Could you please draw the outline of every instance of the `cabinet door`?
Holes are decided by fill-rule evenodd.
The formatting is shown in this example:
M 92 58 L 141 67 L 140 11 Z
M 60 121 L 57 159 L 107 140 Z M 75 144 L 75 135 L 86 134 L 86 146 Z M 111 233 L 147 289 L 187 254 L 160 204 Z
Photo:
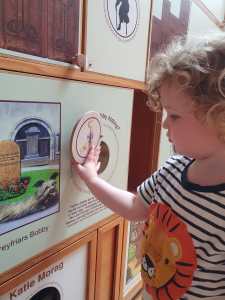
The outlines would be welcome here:
M 45 10 L 46 1 L 42 0 L 2 0 L 0 3 L 0 21 L 2 25 L 0 31 L 0 46 L 4 48 L 30 54 L 42 56 L 46 56 L 46 41 L 44 33 L 44 23 L 46 8 Z
M 73 56 L 78 55 L 79 39 L 79 24 L 80 0 L 48 0 L 48 58 L 64 61 L 71 62 Z
M 87 6 L 87 32 L 86 51 L 88 63 L 87 64 L 87 70 L 112 75 L 140 81 L 144 81 L 147 57 L 148 37 L 150 18 L 150 11 L 151 1 L 147 0 L 113 0 L 95 1 L 89 0 Z

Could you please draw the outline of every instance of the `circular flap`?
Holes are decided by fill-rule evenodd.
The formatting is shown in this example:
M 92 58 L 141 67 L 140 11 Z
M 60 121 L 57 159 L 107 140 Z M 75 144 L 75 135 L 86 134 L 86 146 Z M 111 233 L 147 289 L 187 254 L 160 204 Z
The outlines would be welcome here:
M 75 161 L 78 163 L 82 164 L 85 160 L 89 150 L 91 144 L 95 147 L 98 145 L 100 140 L 102 131 L 101 126 L 101 118 L 99 114 L 99 113 L 91 111 L 84 114 L 84 115 L 76 124 L 73 131 L 72 136 L 72 140 L 71 144 L 72 150 L 72 155 Z

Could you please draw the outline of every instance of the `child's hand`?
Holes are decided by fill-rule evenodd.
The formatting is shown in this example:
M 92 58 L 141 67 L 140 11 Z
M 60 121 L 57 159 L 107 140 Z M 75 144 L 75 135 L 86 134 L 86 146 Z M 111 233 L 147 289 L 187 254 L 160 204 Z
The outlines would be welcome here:
M 98 171 L 100 166 L 100 162 L 98 162 L 100 150 L 100 148 L 99 146 L 95 148 L 93 145 L 91 145 L 87 156 L 85 162 L 81 165 L 72 160 L 72 165 L 75 170 L 81 178 L 83 180 L 87 183 L 91 182 L 92 180 L 98 176 Z

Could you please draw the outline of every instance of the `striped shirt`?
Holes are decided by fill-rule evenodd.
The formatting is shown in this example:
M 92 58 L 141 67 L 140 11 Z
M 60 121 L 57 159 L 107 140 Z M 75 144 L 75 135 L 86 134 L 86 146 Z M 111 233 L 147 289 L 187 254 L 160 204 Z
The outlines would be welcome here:
M 189 182 L 187 178 L 187 172 L 188 168 L 194 160 L 184 156 L 176 155 L 167 160 L 164 166 L 156 172 L 139 186 L 137 190 L 139 195 L 144 202 L 148 205 L 152 203 L 163 203 L 170 207 L 173 212 L 186 224 L 188 231 L 192 238 L 196 252 L 197 260 L 197 267 L 193 277 L 192 285 L 181 299 L 190 300 L 201 299 L 219 296 L 225 296 L 225 183 L 213 186 L 202 186 Z

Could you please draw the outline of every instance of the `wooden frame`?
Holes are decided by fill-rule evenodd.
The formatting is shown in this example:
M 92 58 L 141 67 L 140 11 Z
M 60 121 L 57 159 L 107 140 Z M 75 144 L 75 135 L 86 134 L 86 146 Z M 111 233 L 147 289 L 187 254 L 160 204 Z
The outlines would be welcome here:
M 121 276 L 120 272 L 121 268 L 123 237 L 123 232 L 124 220 L 121 216 L 113 221 L 98 229 L 98 234 L 97 257 L 96 278 L 95 295 L 95 299 L 102 300 L 117 300 L 119 296 L 120 288 L 120 280 Z
M 155 113 L 151 111 L 146 105 L 147 97 L 143 92 L 136 90 L 134 94 L 134 100 L 132 122 L 131 138 L 130 149 L 129 170 L 128 183 L 128 189 L 131 191 L 136 191 L 136 187 L 148 177 L 153 171 L 157 169 L 158 161 L 159 143 L 160 139 L 161 125 L 161 113 Z M 140 144 L 141 146 L 141 156 L 140 153 Z
M 0 286 L 0 296 L 25 281 L 47 267 L 66 256 L 77 249 L 86 244 L 88 244 L 88 260 L 87 271 L 88 269 L 87 276 L 87 295 L 86 300 L 94 300 L 95 277 L 96 261 L 97 236 L 96 231 L 88 235 L 66 247 L 60 250 L 49 256 L 44 260 L 25 271 L 19 275 L 6 282 Z

